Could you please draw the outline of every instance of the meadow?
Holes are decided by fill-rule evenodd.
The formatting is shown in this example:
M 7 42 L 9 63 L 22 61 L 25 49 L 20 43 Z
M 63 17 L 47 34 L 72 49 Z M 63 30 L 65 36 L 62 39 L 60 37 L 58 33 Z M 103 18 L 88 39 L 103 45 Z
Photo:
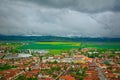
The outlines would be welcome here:
M 73 48 L 76 49 L 80 48 L 80 44 L 82 43 L 78 42 L 34 42 L 34 43 L 26 45 L 19 47 L 19 49 L 40 49 L 49 50 L 50 53 L 55 54 L 59 54 L 63 51 L 66 51 L 64 52 L 68 51 Z
M 25 45 L 19 48 L 22 49 L 52 49 L 61 50 L 65 49 L 68 50 L 72 48 L 79 48 L 80 47 L 80 43 L 72 42 L 37 42 L 27 45 Z
M 117 43 L 113 42 L 87 42 L 80 45 L 83 47 L 90 48 L 103 49 L 120 49 L 120 43 L 118 41 Z
M 99 42 L 80 42 L 82 43 L 78 42 L 34 42 L 27 45 L 24 45 L 18 48 L 21 49 L 48 49 L 52 50 L 50 49 L 61 50 L 68 50 L 74 48 L 74 49 L 83 48 L 90 48 L 105 49 L 120 49 L 120 43 L 113 43 Z
M 68 51 L 73 48 L 74 49 L 85 48 L 89 48 L 104 49 L 119 49 L 120 51 L 120 43 L 113 43 L 99 42 L 80 42 L 82 43 L 78 42 L 34 42 L 27 45 L 24 45 L 18 48 L 21 49 L 39 49 L 43 50 L 41 49 L 48 50 L 51 52 L 49 53 L 55 54 L 59 54 L 63 51 Z

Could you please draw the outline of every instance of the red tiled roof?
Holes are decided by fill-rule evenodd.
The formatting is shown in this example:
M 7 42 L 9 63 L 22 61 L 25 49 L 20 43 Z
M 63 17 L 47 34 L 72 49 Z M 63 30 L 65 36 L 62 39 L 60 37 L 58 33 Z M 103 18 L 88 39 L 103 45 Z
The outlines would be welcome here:
M 3 56 L 2 52 L 1 54 L 0 52 L 0 57 Z
M 6 70 L 0 73 L 1 74 L 3 74 L 3 80 L 6 80 L 6 77 L 7 79 L 12 78 L 18 74 L 19 72 L 20 74 L 20 70 Z
M 83 79 L 86 80 L 99 80 L 99 79 L 96 75 L 95 77 L 91 76 L 87 76 Z
M 25 76 L 30 78 L 31 77 L 37 76 L 39 72 L 39 71 L 40 70 L 36 69 L 25 73 Z
M 38 80 L 54 80 L 56 79 L 50 78 L 41 78 Z
M 71 76 L 61 76 L 60 79 L 71 80 L 75 80 L 75 78 Z
M 112 73 L 108 73 L 104 75 L 107 76 L 105 77 L 112 78 L 117 76 L 117 75 Z

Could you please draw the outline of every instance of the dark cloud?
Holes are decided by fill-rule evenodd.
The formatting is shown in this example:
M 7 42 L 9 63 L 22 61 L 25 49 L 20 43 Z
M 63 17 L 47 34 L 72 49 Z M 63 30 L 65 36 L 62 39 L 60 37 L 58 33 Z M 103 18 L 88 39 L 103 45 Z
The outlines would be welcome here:
M 120 0 L 116 0 L 114 4 L 115 4 L 113 10 L 114 11 L 115 11 L 119 12 L 120 10 Z
M 120 37 L 119 32 L 120 34 L 120 18 L 119 5 L 120 1 L 116 0 L 0 0 L 0 34 L 9 35 L 44 35 L 63 36 L 72 36 L 91 37 Z
M 74 10 L 85 12 L 94 13 L 108 11 L 120 11 L 120 7 L 119 3 L 120 5 L 120 0 L 23 0 L 25 1 L 32 2 L 37 4 L 41 6 L 49 7 L 56 8 L 68 8 Z

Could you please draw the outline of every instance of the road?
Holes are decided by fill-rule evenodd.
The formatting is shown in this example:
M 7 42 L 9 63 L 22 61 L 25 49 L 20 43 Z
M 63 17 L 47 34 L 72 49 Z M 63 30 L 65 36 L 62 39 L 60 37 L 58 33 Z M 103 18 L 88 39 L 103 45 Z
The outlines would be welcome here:
M 100 80 L 107 80 L 107 79 L 104 75 L 101 68 L 98 66 L 96 64 L 93 58 L 93 63 L 96 67 L 96 69 L 97 69 L 99 74 Z
M 102 68 L 97 67 L 97 69 L 99 73 L 100 80 L 107 80 L 107 79 L 104 75 L 101 69 Z
M 71 67 L 70 65 L 66 70 L 62 72 L 57 76 L 55 80 L 56 80 L 61 76 L 64 74 L 66 74 Z

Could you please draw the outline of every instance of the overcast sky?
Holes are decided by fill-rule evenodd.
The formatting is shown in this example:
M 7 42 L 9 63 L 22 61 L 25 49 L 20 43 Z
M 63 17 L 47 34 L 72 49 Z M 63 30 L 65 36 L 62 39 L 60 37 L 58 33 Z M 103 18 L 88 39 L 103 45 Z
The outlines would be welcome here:
M 3 35 L 18 35 L 35 36 L 35 35 L 39 36 L 43 35 L 46 36 L 50 35 L 53 36 L 65 36 L 69 37 L 73 36 L 86 37 L 115 37 L 120 38 L 120 0 L 0 0 L 0 34 Z

